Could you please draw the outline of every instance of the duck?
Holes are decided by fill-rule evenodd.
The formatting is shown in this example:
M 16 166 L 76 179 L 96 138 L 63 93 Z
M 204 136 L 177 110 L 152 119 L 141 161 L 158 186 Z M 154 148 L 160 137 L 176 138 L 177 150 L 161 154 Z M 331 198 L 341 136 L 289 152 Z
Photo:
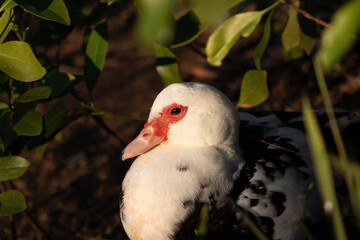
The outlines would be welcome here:
M 275 113 L 255 115 L 249 112 L 239 113 L 232 102 L 219 90 L 204 83 L 186 82 L 170 84 L 158 94 L 151 108 L 148 119 L 138 136 L 126 146 L 122 153 L 122 160 L 136 158 L 123 179 L 120 200 L 120 216 L 123 227 L 130 240 L 159 240 L 194 239 L 201 209 L 205 203 L 209 208 L 209 218 L 206 239 L 257 239 L 242 222 L 243 217 L 229 204 L 229 200 L 253 220 L 266 237 L 276 239 L 306 239 L 308 231 L 304 231 L 304 222 L 313 227 L 322 226 L 324 217 L 319 196 L 314 186 L 314 175 L 306 135 L 302 125 L 303 119 L 300 115 L 282 117 Z

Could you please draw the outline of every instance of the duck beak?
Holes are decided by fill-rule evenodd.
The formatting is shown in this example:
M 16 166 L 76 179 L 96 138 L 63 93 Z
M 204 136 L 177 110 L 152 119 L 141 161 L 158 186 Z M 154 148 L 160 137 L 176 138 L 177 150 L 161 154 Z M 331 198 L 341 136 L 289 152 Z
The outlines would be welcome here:
M 164 140 L 166 136 L 165 135 L 161 136 L 156 136 L 154 133 L 154 129 L 152 126 L 148 126 L 144 128 L 143 128 L 139 135 L 131 142 L 125 148 L 122 153 L 122 160 L 124 160 L 135 157 L 145 152 L 155 146 L 159 144 Z

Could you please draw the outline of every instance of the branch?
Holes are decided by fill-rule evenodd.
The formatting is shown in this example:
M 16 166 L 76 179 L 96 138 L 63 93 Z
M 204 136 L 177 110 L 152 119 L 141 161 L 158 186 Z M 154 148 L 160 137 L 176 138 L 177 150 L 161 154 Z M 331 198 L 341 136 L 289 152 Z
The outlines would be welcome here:
M 44 230 L 41 227 L 34 219 L 26 209 L 23 213 L 23 215 L 28 221 L 32 228 L 37 232 L 40 237 L 41 235 L 41 239 L 48 239 L 48 237 Z M 15 221 L 12 215 L 10 218 L 12 222 L 12 227 L 13 239 L 17 240 L 16 232 L 16 228 Z M 9 180 L 9 181 L 11 188 L 12 189 L 16 189 L 14 182 L 11 180 Z
M 9 217 L 11 224 L 12 240 L 17 240 L 17 233 L 15 220 L 13 215 L 10 215 Z
M 310 157 L 310 155 L 298 152 L 279 145 L 275 144 L 273 144 L 264 140 L 257 138 L 249 134 L 248 134 L 241 132 L 240 131 L 240 135 L 243 135 L 251 138 L 262 143 L 272 147 L 275 148 L 277 148 L 294 154 L 298 156 Z
M 286 1 L 283 2 L 287 5 L 287 6 L 300 13 L 305 17 L 315 22 L 320 25 L 324 26 L 325 27 L 329 27 L 330 25 L 330 24 L 320 19 L 315 17 L 309 13 L 304 10 L 301 9 L 291 4 Z
M 81 107 L 89 111 L 91 115 L 95 116 L 104 115 L 108 115 L 118 117 L 125 119 L 140 121 L 146 121 L 147 119 L 143 117 L 139 117 L 116 113 L 109 111 L 102 110 L 92 105 L 89 105 L 81 101 L 79 103 Z
M 120 147 L 124 148 L 126 145 L 117 135 L 99 116 L 93 115 L 92 116 L 93 118 L 99 126 L 103 128 L 108 134 L 115 138 L 117 142 L 122 146 Z
M 23 213 L 24 216 L 27 220 L 33 229 L 37 232 L 38 236 L 41 236 L 41 239 L 49 239 L 48 235 L 47 235 L 43 229 L 34 219 L 31 215 L 28 210 L 25 210 Z

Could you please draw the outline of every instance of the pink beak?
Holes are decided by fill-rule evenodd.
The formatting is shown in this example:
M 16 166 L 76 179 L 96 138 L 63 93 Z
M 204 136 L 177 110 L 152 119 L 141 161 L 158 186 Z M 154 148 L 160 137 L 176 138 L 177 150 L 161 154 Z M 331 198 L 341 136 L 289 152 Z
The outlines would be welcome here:
M 161 143 L 166 137 L 166 135 L 158 136 L 157 137 L 154 133 L 154 129 L 151 125 L 143 128 L 139 135 L 131 142 L 125 148 L 122 153 L 122 160 L 124 160 L 135 157 L 145 152 L 155 146 Z

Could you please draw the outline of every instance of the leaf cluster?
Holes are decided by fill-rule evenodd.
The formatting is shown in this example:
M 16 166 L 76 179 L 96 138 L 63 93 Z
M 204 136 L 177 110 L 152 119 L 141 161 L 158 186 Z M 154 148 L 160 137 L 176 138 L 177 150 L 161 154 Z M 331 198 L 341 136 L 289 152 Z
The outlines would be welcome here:
M 26 0 L 5 0 L 0 7 L 0 117 L 0 183 L 3 191 L 0 195 L 0 216 L 7 216 L 26 210 L 26 204 L 25 199 L 21 192 L 14 189 L 5 190 L 5 182 L 22 176 L 31 163 L 18 155 L 24 150 L 44 146 L 67 125 L 89 111 L 78 114 L 69 114 L 70 109 L 64 105 L 63 98 L 65 94 L 74 92 L 74 86 L 84 81 L 88 88 L 89 96 L 96 83 L 102 70 L 107 53 L 108 43 L 108 38 L 106 17 L 107 11 L 101 18 L 97 15 L 85 26 L 87 30 L 83 40 L 85 60 L 84 67 L 84 74 L 76 76 L 69 73 L 59 71 L 57 67 L 52 65 L 48 60 L 37 56 L 32 47 L 26 40 L 26 34 L 32 31 L 32 22 L 37 21 L 47 21 L 70 27 L 71 22 L 68 8 L 63 0 L 48 0 L 44 1 Z M 46 112 L 40 111 L 38 106 L 51 102 L 52 107 Z M 102 7 L 105 5 L 110 12 L 111 3 L 99 3 Z
M 356 39 L 355 35 L 359 28 L 359 15 L 355 13 L 358 8 L 358 1 L 350 1 L 335 14 L 333 22 L 329 25 L 318 19 L 310 14 L 313 10 L 312 4 L 307 1 L 293 1 L 289 4 L 286 0 L 266 1 L 256 6 L 257 10 L 249 11 L 243 10 L 255 5 L 253 1 L 234 0 L 216 1 L 195 0 L 189 1 L 190 9 L 178 18 L 174 17 L 177 10 L 176 4 L 169 4 L 169 1 L 158 1 L 159 9 L 170 12 L 167 14 L 157 15 L 153 7 L 149 7 L 146 0 L 137 0 L 141 14 L 138 20 L 138 34 L 141 38 L 140 42 L 145 46 L 154 48 L 157 59 L 157 69 L 159 74 L 167 84 L 180 81 L 176 61 L 177 56 L 173 55 L 169 58 L 159 58 L 159 51 L 164 52 L 164 48 L 168 48 L 167 53 L 171 56 L 171 49 L 186 45 L 195 40 L 207 29 L 215 29 L 207 40 L 205 48 L 206 57 L 209 64 L 216 67 L 220 67 L 223 61 L 240 37 L 246 38 L 251 36 L 257 28 L 262 28 L 262 36 L 254 51 L 253 57 L 255 69 L 248 70 L 244 75 L 237 107 L 247 108 L 256 106 L 265 101 L 269 95 L 266 70 L 262 68 L 261 61 L 266 50 L 271 34 L 272 28 L 273 12 L 277 10 L 282 11 L 286 7 L 288 18 L 281 34 L 282 47 L 288 60 L 298 59 L 305 55 L 309 56 L 316 52 L 315 45 L 317 39 L 321 40 L 319 55 L 326 70 L 329 71 L 351 47 Z M 323 32 L 322 36 L 317 36 L 317 23 L 327 27 Z M 155 21 L 168 22 L 160 25 Z M 161 36 L 162 31 L 168 33 Z

